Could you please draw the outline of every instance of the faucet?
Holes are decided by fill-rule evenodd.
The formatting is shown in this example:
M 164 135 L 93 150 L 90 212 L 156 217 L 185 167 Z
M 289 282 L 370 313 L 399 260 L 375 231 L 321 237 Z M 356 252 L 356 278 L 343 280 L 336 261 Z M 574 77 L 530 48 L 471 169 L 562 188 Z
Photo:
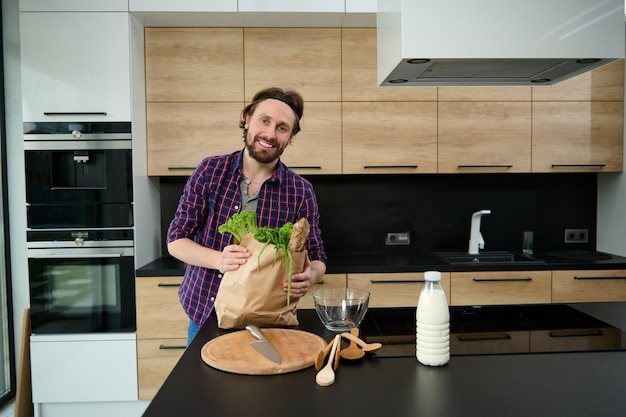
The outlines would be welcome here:
M 480 231 L 481 221 L 482 215 L 486 215 L 491 214 L 491 210 L 480 210 L 472 214 L 471 220 L 470 237 L 469 241 L 468 254 L 476 255 L 479 254 L 479 249 L 483 249 L 485 243 L 482 235 Z

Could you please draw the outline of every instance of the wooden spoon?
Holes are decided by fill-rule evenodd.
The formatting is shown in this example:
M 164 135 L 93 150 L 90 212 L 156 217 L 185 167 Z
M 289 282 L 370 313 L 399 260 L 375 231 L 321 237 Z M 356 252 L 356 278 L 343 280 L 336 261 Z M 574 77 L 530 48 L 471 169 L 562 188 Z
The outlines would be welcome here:
M 341 336 L 337 334 L 334 338 L 328 361 L 325 367 L 318 372 L 316 376 L 316 383 L 321 386 L 328 386 L 333 384 L 335 380 L 335 373 L 333 370 L 334 358 L 338 344 L 341 343 Z
M 326 346 L 326 347 L 319 351 L 315 359 L 315 369 L 319 371 L 322 367 L 324 363 L 324 361 L 331 349 L 333 344 L 333 343 L 332 339 Z
M 352 360 L 356 360 L 361 358 L 365 356 L 365 351 L 358 347 L 358 345 L 352 339 L 349 346 L 345 349 L 341 350 L 340 354 L 343 359 Z M 359 333 L 359 328 L 353 328 L 349 331 L 353 336 L 358 337 Z
M 340 337 L 339 339 L 337 345 L 336 351 L 334 357 L 333 370 L 336 371 L 338 370 L 340 359 L 340 354 L 342 350 L 342 342 Z
M 342 335 L 341 336 L 351 341 L 353 341 L 362 348 L 364 352 L 374 352 L 382 347 L 382 343 L 367 343 L 358 337 L 353 336 L 351 333 L 345 332 L 340 334 Z

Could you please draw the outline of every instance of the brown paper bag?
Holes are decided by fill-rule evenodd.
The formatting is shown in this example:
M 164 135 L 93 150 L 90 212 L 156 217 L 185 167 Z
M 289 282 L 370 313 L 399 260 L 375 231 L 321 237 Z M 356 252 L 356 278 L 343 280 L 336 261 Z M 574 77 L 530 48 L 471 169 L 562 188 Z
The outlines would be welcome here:
M 215 302 L 215 307 L 219 327 L 223 329 L 242 328 L 250 324 L 267 327 L 277 327 L 294 326 L 298 324 L 296 309 L 297 301 L 292 300 L 287 306 L 287 295 L 283 290 L 283 284 L 288 278 L 288 259 L 283 263 L 283 250 L 276 255 L 275 246 L 270 244 L 263 250 L 265 244 L 255 240 L 252 234 L 248 234 L 242 238 L 240 245 L 246 247 L 251 255 L 247 262 L 236 270 L 224 273 Z M 293 256 L 293 273 L 301 272 L 304 266 L 305 252 L 295 252 Z

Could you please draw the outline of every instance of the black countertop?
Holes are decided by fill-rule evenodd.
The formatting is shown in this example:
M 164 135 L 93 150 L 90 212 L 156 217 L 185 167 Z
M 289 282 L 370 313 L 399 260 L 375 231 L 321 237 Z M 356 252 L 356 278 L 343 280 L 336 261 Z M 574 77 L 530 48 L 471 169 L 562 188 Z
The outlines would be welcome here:
M 419 364 L 414 357 L 378 357 L 374 355 L 355 362 L 341 361 L 334 385 L 320 388 L 315 382 L 316 373 L 313 367 L 287 374 L 267 376 L 250 376 L 227 373 L 208 366 L 201 359 L 200 350 L 206 342 L 222 333 L 213 317 L 201 329 L 144 413 L 144 417 L 203 416 L 237 417 L 346 415 L 365 416 L 439 416 L 454 417 L 489 416 L 526 417 L 530 416 L 571 417 L 623 417 L 626 407 L 624 388 L 626 381 L 626 351 L 452 356 L 448 366 L 432 368 Z M 334 334 L 324 329 L 313 310 L 299 310 L 300 329 L 319 334 L 329 342 Z
M 540 270 L 605 269 L 626 269 L 626 257 L 608 254 L 608 259 L 560 259 L 545 253 L 533 254 L 534 261 L 527 262 L 480 264 L 459 264 L 451 265 L 442 261 L 432 252 L 420 252 L 406 253 L 398 252 L 396 253 L 356 253 L 328 254 L 327 273 L 380 273 L 403 272 L 422 272 L 430 270 L 438 270 L 442 272 L 505 270 Z M 185 269 L 185 264 L 170 256 L 163 256 L 137 269 L 136 276 L 140 277 L 161 276 L 183 276 Z

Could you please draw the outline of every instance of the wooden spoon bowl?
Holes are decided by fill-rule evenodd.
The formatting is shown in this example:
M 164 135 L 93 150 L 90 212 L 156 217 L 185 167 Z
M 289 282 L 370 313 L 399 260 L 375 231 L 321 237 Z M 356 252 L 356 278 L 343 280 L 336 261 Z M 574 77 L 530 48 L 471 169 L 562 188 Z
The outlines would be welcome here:
M 365 355 L 365 351 L 358 347 L 355 341 L 351 340 L 349 345 L 346 349 L 342 349 L 340 353 L 341 358 L 348 360 L 357 360 L 363 358 Z M 353 328 L 350 332 L 352 335 L 358 338 L 359 334 L 359 328 Z
M 342 333 L 341 332 L 341 336 L 349 340 L 354 342 L 358 345 L 366 352 L 374 352 L 382 347 L 382 343 L 367 343 L 358 337 L 356 337 L 350 333 L 346 332 Z

